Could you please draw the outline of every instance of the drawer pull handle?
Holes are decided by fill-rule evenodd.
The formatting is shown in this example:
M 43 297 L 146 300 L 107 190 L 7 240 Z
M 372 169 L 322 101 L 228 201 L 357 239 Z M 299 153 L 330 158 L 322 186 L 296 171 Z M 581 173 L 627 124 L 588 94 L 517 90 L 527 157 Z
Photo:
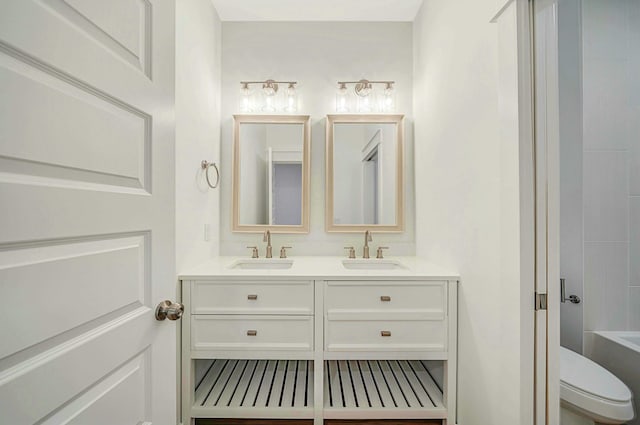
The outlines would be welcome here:
M 391 332 L 389 331 L 381 331 L 381 336 L 384 337 L 389 337 L 391 336 Z
M 391 301 L 391 297 L 389 296 L 381 296 L 380 299 L 382 302 L 389 302 Z
M 257 336 L 257 330 L 248 330 L 246 334 L 248 335 L 246 336 Z
M 250 300 L 257 300 L 258 296 L 254 294 L 251 294 L 247 296 L 247 299 Z

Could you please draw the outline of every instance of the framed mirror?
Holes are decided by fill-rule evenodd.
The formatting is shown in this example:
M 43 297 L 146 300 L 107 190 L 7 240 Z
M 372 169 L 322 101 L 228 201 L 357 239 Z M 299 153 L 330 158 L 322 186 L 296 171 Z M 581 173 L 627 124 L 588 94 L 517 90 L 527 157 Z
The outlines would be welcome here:
M 268 229 L 274 233 L 309 233 L 310 133 L 309 115 L 234 115 L 233 173 L 232 190 L 233 216 L 233 232 L 262 232 Z
M 404 177 L 403 152 L 404 116 L 397 114 L 382 114 L 378 115 L 327 115 L 326 148 L 326 231 L 331 232 L 360 232 L 366 230 L 381 232 L 402 232 L 404 228 Z

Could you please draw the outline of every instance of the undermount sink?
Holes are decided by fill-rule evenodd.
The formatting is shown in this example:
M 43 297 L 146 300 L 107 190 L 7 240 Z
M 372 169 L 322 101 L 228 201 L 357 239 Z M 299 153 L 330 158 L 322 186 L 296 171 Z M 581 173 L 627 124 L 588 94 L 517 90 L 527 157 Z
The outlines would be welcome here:
M 230 265 L 230 268 L 234 269 L 253 270 L 277 270 L 290 269 L 293 264 L 293 260 L 279 259 L 247 259 L 245 260 L 239 260 Z
M 360 260 L 356 259 L 346 259 L 342 260 L 342 264 L 346 269 L 355 270 L 397 270 L 406 268 L 403 264 L 398 261 L 394 260 L 372 259 L 364 259 Z

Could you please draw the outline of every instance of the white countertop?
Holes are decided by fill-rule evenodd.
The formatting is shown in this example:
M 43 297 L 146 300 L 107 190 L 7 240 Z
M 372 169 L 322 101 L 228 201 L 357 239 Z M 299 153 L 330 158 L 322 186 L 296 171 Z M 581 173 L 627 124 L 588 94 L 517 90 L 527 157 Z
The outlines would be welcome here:
M 276 258 L 267 261 L 293 261 L 292 267 L 287 269 L 241 269 L 231 267 L 239 261 L 266 261 L 262 258 L 256 260 L 246 257 L 238 257 L 224 256 L 214 258 L 193 268 L 182 271 L 179 275 L 179 279 L 184 280 L 200 279 L 219 276 L 232 277 L 250 277 L 254 276 L 269 277 L 303 277 L 308 279 L 315 278 L 360 278 L 364 277 L 373 278 L 379 277 L 386 278 L 394 277 L 405 278 L 419 277 L 432 279 L 453 280 L 459 279 L 458 274 L 441 268 L 417 257 L 387 257 L 383 260 L 400 262 L 403 268 L 386 270 L 358 270 L 348 269 L 343 266 L 342 262 L 347 257 L 316 256 L 312 257 L 292 256 L 285 260 Z M 359 260 L 374 263 L 381 260 L 373 258 L 366 260 Z

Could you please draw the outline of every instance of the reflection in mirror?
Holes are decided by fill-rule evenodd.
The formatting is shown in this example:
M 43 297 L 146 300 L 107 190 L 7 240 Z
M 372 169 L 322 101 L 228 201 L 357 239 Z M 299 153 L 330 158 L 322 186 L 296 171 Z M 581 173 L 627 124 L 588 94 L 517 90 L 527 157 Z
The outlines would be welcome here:
M 327 209 L 327 231 L 360 231 L 366 228 L 376 229 L 380 231 L 402 231 L 402 115 L 330 115 L 329 119 L 328 148 L 327 174 L 328 180 Z
M 391 225 L 396 223 L 395 213 L 396 157 L 396 125 L 391 123 L 335 123 L 334 128 L 334 151 L 333 155 L 335 187 L 334 192 L 334 224 L 380 224 Z
M 240 225 L 301 225 L 302 198 L 303 124 L 257 123 L 242 123 L 240 127 L 240 221 Z
M 234 145 L 234 231 L 258 232 L 268 228 L 276 232 L 308 232 L 308 210 L 306 206 L 308 195 L 308 116 L 242 116 L 235 116 L 236 130 Z

